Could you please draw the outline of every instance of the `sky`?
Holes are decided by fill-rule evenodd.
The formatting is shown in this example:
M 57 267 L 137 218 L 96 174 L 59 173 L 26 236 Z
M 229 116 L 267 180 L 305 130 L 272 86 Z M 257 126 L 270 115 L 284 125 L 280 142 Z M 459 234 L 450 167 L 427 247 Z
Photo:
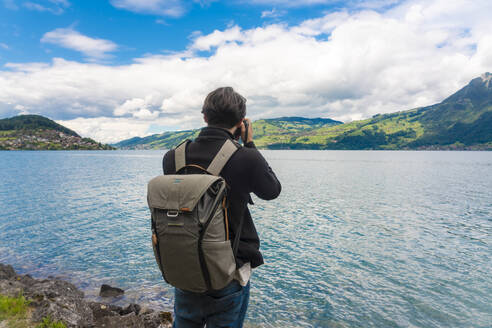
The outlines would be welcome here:
M 388 113 L 438 103 L 483 73 L 492 70 L 492 0 L 296 0 L 250 0 L 0 0 L 0 119 L 21 114 L 40 114 L 98 141 L 112 143 L 136 136 L 144 136 L 165 131 L 198 128 L 204 125 L 200 109 L 207 94 L 218 87 L 230 86 L 247 98 L 247 116 L 254 119 L 288 116 L 325 117 L 347 122 L 367 118 L 379 113 Z

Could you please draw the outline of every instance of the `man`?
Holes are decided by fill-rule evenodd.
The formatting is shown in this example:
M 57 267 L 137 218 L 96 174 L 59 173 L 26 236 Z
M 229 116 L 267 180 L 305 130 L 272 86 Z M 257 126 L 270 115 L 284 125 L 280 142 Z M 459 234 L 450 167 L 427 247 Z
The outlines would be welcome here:
M 232 241 L 238 232 L 241 216 L 243 220 L 236 259 L 237 267 L 234 280 L 227 286 L 221 290 L 201 294 L 175 289 L 175 315 L 174 328 L 203 327 L 207 323 L 207 328 L 222 327 L 242 327 L 249 300 L 250 278 L 252 269 L 264 263 L 259 249 L 260 243 L 256 229 L 247 206 L 248 202 L 252 204 L 250 193 L 252 192 L 260 198 L 267 200 L 275 199 L 280 193 L 281 189 L 280 183 L 264 158 L 254 146 L 252 125 L 249 119 L 245 118 L 246 110 L 246 99 L 237 93 L 229 86 L 212 91 L 205 99 L 202 111 L 207 126 L 203 128 L 198 137 L 186 146 L 186 163 L 207 167 L 218 152 L 226 139 L 233 139 L 238 131 L 245 145 L 237 150 L 225 165 L 220 174 L 225 180 L 228 186 L 229 211 L 230 219 L 229 230 Z M 169 150 L 163 158 L 163 174 L 176 174 L 174 150 Z M 248 123 L 246 132 L 244 121 Z M 199 171 L 190 173 L 203 173 Z

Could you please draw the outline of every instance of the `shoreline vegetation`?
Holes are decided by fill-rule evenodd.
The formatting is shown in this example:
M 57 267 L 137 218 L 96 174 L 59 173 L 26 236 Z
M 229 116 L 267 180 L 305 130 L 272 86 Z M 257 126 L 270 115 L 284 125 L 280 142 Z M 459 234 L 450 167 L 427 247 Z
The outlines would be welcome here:
M 23 275 L 18 275 L 11 266 L 0 263 L 0 328 L 73 328 L 77 327 L 108 328 L 170 328 L 172 324 L 172 314 L 168 312 L 158 311 L 133 303 L 123 307 L 111 304 L 112 299 L 122 294 L 123 290 L 106 285 L 101 286 L 101 296 L 108 302 L 93 302 L 84 298 L 84 293 L 72 284 L 58 278 L 36 279 L 27 274 Z

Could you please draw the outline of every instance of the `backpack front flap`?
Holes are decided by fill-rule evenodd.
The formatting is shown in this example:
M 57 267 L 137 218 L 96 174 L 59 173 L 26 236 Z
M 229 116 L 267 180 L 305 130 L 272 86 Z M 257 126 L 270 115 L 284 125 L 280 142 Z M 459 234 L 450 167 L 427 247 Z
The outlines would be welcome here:
M 157 260 L 166 281 L 172 285 L 181 289 L 197 292 L 203 292 L 211 288 L 210 277 L 208 270 L 206 257 L 203 253 L 202 243 L 208 225 L 218 214 L 222 212 L 221 203 L 225 189 L 225 182 L 221 177 L 197 174 L 189 175 L 169 175 L 159 176 L 151 180 L 148 185 L 148 204 L 152 212 L 152 218 L 157 239 L 154 245 Z
M 191 174 L 189 175 L 164 175 L 153 178 L 148 185 L 148 204 L 151 209 L 153 208 L 174 211 L 189 212 L 193 210 L 205 192 L 218 181 L 223 181 L 222 177 L 199 174 Z M 225 184 L 222 186 L 225 188 Z

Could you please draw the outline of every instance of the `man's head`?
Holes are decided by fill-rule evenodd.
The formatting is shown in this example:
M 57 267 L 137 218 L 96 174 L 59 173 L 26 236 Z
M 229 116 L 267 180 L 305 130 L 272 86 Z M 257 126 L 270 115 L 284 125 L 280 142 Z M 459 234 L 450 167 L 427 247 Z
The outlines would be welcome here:
M 234 91 L 232 87 L 223 87 L 215 90 L 208 94 L 205 100 L 202 108 L 202 112 L 204 115 L 205 120 L 209 126 L 213 126 L 230 129 L 231 128 L 238 125 L 244 118 L 246 114 L 246 99 L 236 92 Z

